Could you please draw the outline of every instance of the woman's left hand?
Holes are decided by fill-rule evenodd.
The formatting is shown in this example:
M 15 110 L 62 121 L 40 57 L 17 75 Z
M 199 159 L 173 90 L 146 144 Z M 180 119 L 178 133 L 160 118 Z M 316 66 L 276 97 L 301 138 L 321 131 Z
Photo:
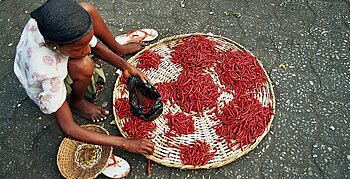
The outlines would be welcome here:
M 123 73 L 127 78 L 131 76 L 135 76 L 139 77 L 142 81 L 146 83 L 148 81 L 149 81 L 148 77 L 146 75 L 136 68 L 130 65 L 129 66 L 129 67 L 124 70 Z

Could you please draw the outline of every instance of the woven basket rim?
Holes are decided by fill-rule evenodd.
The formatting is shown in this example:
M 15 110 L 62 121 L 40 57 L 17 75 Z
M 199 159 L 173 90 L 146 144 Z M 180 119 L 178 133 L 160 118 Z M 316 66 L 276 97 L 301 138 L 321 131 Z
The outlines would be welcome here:
M 59 158 L 60 158 L 59 155 L 60 154 L 62 150 L 65 150 L 60 146 L 62 145 L 64 141 L 68 140 L 76 142 L 80 142 L 81 141 L 74 140 L 67 137 L 65 137 L 61 142 L 61 143 L 58 150 L 56 160 L 58 168 L 62 176 L 66 178 L 70 178 L 69 177 L 65 175 L 64 168 L 61 168 L 59 164 L 60 163 Z M 85 125 L 84 125 L 79 126 L 83 128 L 87 128 L 91 127 L 101 129 L 106 135 L 110 135 L 109 134 L 108 130 L 107 130 L 103 127 L 99 125 L 95 124 L 87 124 Z M 108 164 L 108 158 L 112 155 L 113 151 L 113 147 L 111 145 L 110 147 L 110 151 L 108 152 L 108 156 L 107 160 L 103 167 L 101 168 L 99 172 L 96 173 L 93 178 L 95 178 L 99 175 L 101 174 Z M 82 143 L 84 143 L 83 141 Z
M 135 55 L 128 59 L 128 62 L 131 63 L 135 61 L 140 54 L 147 50 L 174 40 L 188 37 L 201 35 L 203 36 L 215 38 L 222 39 L 233 44 L 239 48 L 239 50 L 249 52 L 252 56 L 256 57 L 257 62 L 262 68 L 268 84 L 268 87 L 271 93 L 271 105 L 273 109 L 273 114 L 270 119 L 270 120 L 265 129 L 264 133 L 254 140 L 255 141 L 242 151 L 238 156 L 229 158 L 222 162 L 218 162 L 214 164 L 209 165 L 209 164 L 197 166 L 189 165 L 178 164 L 174 164 L 167 162 L 165 162 L 152 155 L 143 154 L 145 157 L 159 164 L 169 167 L 184 169 L 209 169 L 221 167 L 230 163 L 231 163 L 256 148 L 259 143 L 260 143 L 270 130 L 273 120 L 276 114 L 276 101 L 272 83 L 263 65 L 259 59 L 248 50 L 238 43 L 228 38 L 219 35 L 215 35 L 211 33 L 191 33 L 185 34 L 175 35 L 161 39 L 161 40 L 146 47 L 142 50 L 135 54 Z M 114 120 L 115 120 L 118 128 L 123 137 L 128 138 L 127 134 L 122 130 L 122 126 L 120 124 L 117 120 L 117 116 L 115 108 L 113 107 Z M 119 75 L 116 80 L 114 87 L 113 96 L 113 105 L 116 101 L 116 90 L 119 85 L 117 83 L 121 75 Z

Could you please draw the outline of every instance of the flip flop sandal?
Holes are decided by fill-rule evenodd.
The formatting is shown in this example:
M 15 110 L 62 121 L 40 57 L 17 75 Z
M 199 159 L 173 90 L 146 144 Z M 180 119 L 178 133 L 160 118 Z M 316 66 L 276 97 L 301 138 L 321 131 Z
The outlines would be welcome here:
M 122 45 L 135 42 L 148 42 L 153 40 L 157 38 L 158 36 L 158 32 L 154 29 L 142 29 L 140 30 L 132 30 L 128 32 L 125 34 L 115 37 L 115 39 L 118 43 Z
M 102 172 L 104 175 L 110 178 L 122 178 L 126 176 L 127 176 L 130 171 L 130 166 L 128 163 L 128 162 L 121 158 L 114 155 L 110 155 L 112 156 L 108 159 L 107 164 L 105 168 Z

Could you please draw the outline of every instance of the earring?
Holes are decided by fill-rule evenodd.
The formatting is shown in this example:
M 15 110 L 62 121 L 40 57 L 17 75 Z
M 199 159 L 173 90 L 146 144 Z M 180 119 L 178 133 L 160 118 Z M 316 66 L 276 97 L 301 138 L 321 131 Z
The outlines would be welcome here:
M 58 48 L 55 46 L 52 48 L 55 50 Z

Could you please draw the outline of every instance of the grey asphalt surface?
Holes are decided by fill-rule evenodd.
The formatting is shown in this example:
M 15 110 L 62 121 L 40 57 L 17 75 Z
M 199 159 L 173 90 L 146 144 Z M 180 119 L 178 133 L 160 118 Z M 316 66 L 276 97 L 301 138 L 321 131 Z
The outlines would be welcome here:
M 190 0 L 175 1 L 153 0 L 94 0 L 93 3 L 115 35 L 124 33 L 131 29 L 148 28 L 158 29 L 160 39 L 179 34 L 201 32 L 225 36 L 241 44 L 256 55 L 261 60 L 273 83 L 277 102 L 276 107 L 276 115 L 270 132 L 256 149 L 234 162 L 218 169 L 187 171 L 163 166 L 152 162 L 152 176 L 146 176 L 146 160 L 143 156 L 129 153 L 115 147 L 114 152 L 127 160 L 132 168 L 127 178 L 293 178 L 350 178 L 350 113 L 350 0 L 214 0 L 210 1 Z M 0 0 L 0 57 L 1 64 L 0 75 L 1 79 L 0 90 L 0 178 L 62 178 L 56 164 L 56 158 L 58 147 L 63 137 L 56 123 L 53 115 L 44 115 L 27 96 L 13 72 L 13 62 L 16 46 L 23 28 L 29 18 L 28 13 L 40 5 L 43 0 Z M 107 76 L 107 85 L 98 99 L 98 103 L 109 102 L 108 109 L 112 110 L 112 93 L 116 77 L 114 68 L 104 65 Z M 105 123 L 101 123 L 113 135 L 120 135 L 116 126 L 108 124 L 113 118 L 112 114 Z M 86 124 L 90 122 L 75 115 L 78 124 Z M 233 17 L 232 12 L 242 12 L 242 18 Z M 279 64 L 285 64 L 285 69 L 281 68 Z M 106 178 L 102 174 L 97 178 Z M 228 16 L 223 12 L 229 12 Z

